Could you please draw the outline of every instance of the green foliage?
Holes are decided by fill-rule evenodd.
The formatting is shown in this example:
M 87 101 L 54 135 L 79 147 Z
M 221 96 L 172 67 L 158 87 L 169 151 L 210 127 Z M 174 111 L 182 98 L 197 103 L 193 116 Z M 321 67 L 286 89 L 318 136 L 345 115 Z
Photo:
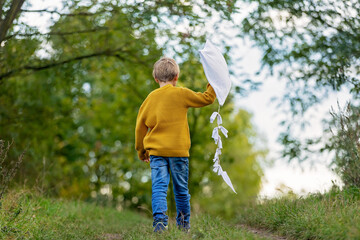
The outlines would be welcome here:
M 335 151 L 335 155 L 333 163 L 336 167 L 336 170 L 347 187 L 355 186 L 360 188 L 360 108 L 353 105 L 349 103 L 343 111 L 339 106 L 339 112 L 337 113 L 333 111 L 331 116 L 333 117 L 332 122 L 333 129 L 331 129 L 332 135 L 326 147 L 327 150 L 331 151 Z
M 152 219 L 134 212 L 126 211 L 117 211 L 113 208 L 101 207 L 79 201 L 68 201 L 45 198 L 32 192 L 22 190 L 17 192 L 11 192 L 6 195 L 3 206 L 0 210 L 0 239 L 159 239 L 159 235 L 152 232 Z M 161 235 L 161 239 L 264 239 L 254 235 L 247 231 L 232 225 L 218 217 L 214 218 L 207 215 L 192 216 L 192 227 L 191 232 L 187 234 L 177 229 L 174 221 L 170 221 L 170 226 L 169 231 Z
M 10 183 L 11 183 L 12 179 L 17 172 L 22 162 L 25 152 L 24 152 L 19 156 L 17 160 L 12 160 L 7 158 L 8 156 L 9 151 L 13 142 L 4 143 L 6 142 L 2 140 L 0 140 L 0 208 L 1 206 L 1 200 L 4 194 L 8 188 Z
M 302 117 L 309 109 L 327 97 L 330 91 L 339 91 L 346 88 L 353 93 L 354 99 L 359 98 L 360 86 L 360 51 L 360 17 L 360 6 L 357 1 L 321 1 L 308 0 L 304 1 L 272 0 L 265 1 L 245 1 L 253 4 L 253 8 L 241 24 L 241 37 L 249 37 L 263 50 L 262 63 L 262 69 L 268 67 L 272 75 L 275 71 L 277 76 L 286 80 L 285 95 L 278 96 L 278 108 L 293 115 L 283 121 L 284 128 L 278 140 L 284 145 L 283 158 L 305 160 L 318 141 L 313 139 L 303 141 L 294 133 L 294 129 L 304 129 L 309 124 Z
M 260 204 L 250 206 L 241 210 L 239 216 L 239 221 L 253 226 L 267 229 L 295 239 L 359 239 L 360 235 L 360 218 L 359 214 L 360 190 L 357 188 L 348 188 L 341 191 L 335 185 L 330 192 L 323 194 L 313 194 L 303 197 L 294 198 L 293 195 L 289 198 L 285 196 L 278 199 L 263 200 Z
M 353 2 L 331 1 L 298 1 L 294 3 L 284 0 L 275 1 L 256 1 L 256 6 L 244 20 L 242 26 L 242 31 L 254 40 L 260 47 L 264 49 L 263 64 L 272 67 L 281 65 L 281 74 L 287 77 L 290 85 L 298 81 L 303 82 L 302 88 L 308 96 L 317 99 L 315 92 L 323 88 L 330 87 L 335 90 L 339 90 L 342 85 L 349 84 L 352 92 L 359 93 L 360 89 L 359 80 L 360 68 L 358 62 L 360 57 L 359 48 L 359 16 L 360 6 Z M 306 89 L 311 87 L 315 89 Z
M 28 148 L 28 156 L 17 176 L 17 182 L 26 181 L 27 185 L 34 186 L 54 196 L 83 199 L 118 208 L 151 207 L 151 186 L 149 166 L 138 160 L 134 145 L 134 133 L 137 111 L 145 97 L 157 87 L 151 75 L 153 63 L 163 55 L 173 53 L 181 68 L 179 85 L 188 87 L 196 91 L 203 91 L 207 83 L 197 53 L 205 41 L 205 34 L 190 31 L 202 28 L 204 20 L 194 7 L 200 3 L 183 2 L 176 4 L 148 1 L 141 3 L 132 1 L 120 4 L 116 1 L 94 1 L 84 4 L 77 1 L 66 1 L 63 11 L 50 13 L 58 16 L 47 33 L 40 33 L 38 29 L 31 28 L 21 21 L 17 22 L 0 50 L 7 54 L 1 61 L 0 76 L 0 138 L 13 139 L 17 144 L 13 155 L 18 155 L 24 148 Z M 192 136 L 190 190 L 195 209 L 231 215 L 234 206 L 256 196 L 259 190 L 262 173 L 258 162 L 265 154 L 264 150 L 255 148 L 256 133 L 252 128 L 250 115 L 243 110 L 235 114 L 231 95 L 222 111 L 224 126 L 230 130 L 230 138 L 224 143 L 223 168 L 228 171 L 239 194 L 235 195 L 223 186 L 222 179 L 211 172 L 212 158 L 211 153 L 216 149 L 211 137 L 212 127 L 209 122 L 209 118 L 216 105 L 189 111 L 190 128 Z M 232 7 L 235 1 L 208 1 L 199 8 L 210 16 L 217 11 L 225 19 L 237 9 Z M 173 29 L 173 24 L 188 24 L 189 34 Z M 215 199 L 219 204 L 227 200 L 227 206 L 213 205 Z M 23 10 L 22 14 L 32 14 Z M 174 212 L 174 206 L 169 207 Z

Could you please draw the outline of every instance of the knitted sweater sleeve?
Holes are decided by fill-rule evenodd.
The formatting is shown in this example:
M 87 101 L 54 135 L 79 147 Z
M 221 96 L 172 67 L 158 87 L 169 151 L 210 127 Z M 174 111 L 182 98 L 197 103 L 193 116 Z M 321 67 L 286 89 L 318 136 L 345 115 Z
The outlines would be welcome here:
M 186 107 L 194 107 L 196 108 L 206 106 L 213 103 L 216 99 L 216 95 L 214 90 L 210 84 L 208 82 L 207 86 L 207 90 L 203 93 L 199 92 L 195 92 L 187 88 L 182 88 L 182 92 L 184 101 Z
M 135 147 L 138 153 L 138 156 L 140 160 L 143 160 L 148 158 L 149 157 L 147 152 L 144 148 L 143 141 L 145 136 L 146 136 L 148 129 L 148 128 L 145 124 L 143 108 L 143 106 L 141 106 L 139 110 L 136 122 L 135 135 Z

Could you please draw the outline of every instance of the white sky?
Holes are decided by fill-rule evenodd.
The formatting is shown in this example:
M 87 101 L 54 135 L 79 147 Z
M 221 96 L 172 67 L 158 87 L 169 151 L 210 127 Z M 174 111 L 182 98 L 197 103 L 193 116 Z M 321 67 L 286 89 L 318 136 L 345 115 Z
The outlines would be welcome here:
M 300 165 L 296 163 L 289 164 L 283 160 L 280 156 L 281 145 L 276 141 L 281 130 L 279 126 L 280 115 L 276 108 L 275 104 L 270 104 L 270 99 L 275 96 L 279 96 L 284 90 L 284 83 L 274 77 L 271 77 L 266 79 L 262 79 L 263 84 L 259 91 L 253 93 L 248 97 L 242 99 L 238 98 L 236 102 L 238 106 L 247 110 L 254 115 L 253 122 L 260 133 L 266 136 L 269 151 L 269 158 L 275 161 L 274 167 L 266 167 L 264 170 L 265 176 L 263 180 L 263 186 L 260 195 L 268 197 L 279 195 L 282 192 L 276 191 L 279 186 L 284 185 L 292 189 L 295 193 L 302 194 L 319 191 L 322 192 L 328 189 L 332 186 L 332 180 L 339 184 L 342 182 L 327 166 L 330 156 L 322 155 L 328 159 L 317 160 L 318 155 L 310 157 L 314 165 L 309 162 L 305 162 Z M 336 93 L 330 94 L 329 98 L 315 109 L 311 110 L 312 114 L 311 125 L 300 137 L 317 137 L 322 136 L 322 131 L 323 127 L 320 121 L 325 117 L 327 117 L 332 105 L 336 110 L 338 101 L 342 107 L 351 96 L 345 92 Z M 240 51 L 238 54 L 243 56 L 242 66 L 250 76 L 254 76 L 260 65 L 260 61 L 261 53 L 256 49 L 244 46 L 244 51 Z
M 340 179 L 330 170 L 326 166 L 327 159 L 313 162 L 320 162 L 312 167 L 308 161 L 300 166 L 294 163 L 289 165 L 284 160 L 280 158 L 279 151 L 281 147 L 276 141 L 280 131 L 278 123 L 280 118 L 274 104 L 270 104 L 270 99 L 274 96 L 279 96 L 284 90 L 284 83 L 274 77 L 266 78 L 263 76 L 255 76 L 255 72 L 259 70 L 260 64 L 261 53 L 258 49 L 251 47 L 251 43 L 230 38 L 231 44 L 235 44 L 239 47 L 233 51 L 232 54 L 234 58 L 243 57 L 236 65 L 242 67 L 241 71 L 246 73 L 252 78 L 264 82 L 259 91 L 253 93 L 249 96 L 245 98 L 236 98 L 236 105 L 247 110 L 253 114 L 253 122 L 259 133 L 266 137 L 269 151 L 269 159 L 275 160 L 274 167 L 266 167 L 264 170 L 265 176 L 264 176 L 262 189 L 260 195 L 266 197 L 272 197 L 281 194 L 277 189 L 282 186 L 286 186 L 291 189 L 296 193 L 301 194 L 312 192 L 324 191 L 330 188 L 333 181 L 340 183 Z M 343 92 L 331 94 L 329 98 L 315 110 L 314 110 L 316 117 L 311 120 L 311 126 L 304 135 L 318 137 L 322 131 L 321 119 L 329 112 L 331 105 L 337 110 L 337 100 L 342 106 L 349 98 L 349 94 Z M 43 32 L 48 25 L 48 14 L 36 17 L 32 14 L 28 14 L 29 18 L 24 18 L 28 22 L 35 26 L 41 27 Z M 31 9 L 43 9 L 49 7 L 61 7 L 61 1 L 29 0 L 32 5 Z M 247 13 L 245 9 L 237 18 L 238 22 L 242 17 L 240 16 Z M 212 30 L 212 24 L 210 21 L 207 28 Z

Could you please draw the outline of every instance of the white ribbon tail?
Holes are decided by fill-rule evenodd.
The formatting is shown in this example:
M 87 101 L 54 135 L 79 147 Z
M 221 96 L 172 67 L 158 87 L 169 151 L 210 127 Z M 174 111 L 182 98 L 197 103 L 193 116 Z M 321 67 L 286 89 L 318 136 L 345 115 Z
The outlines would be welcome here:
M 213 123 L 216 117 L 217 121 L 217 124 L 220 125 L 222 124 L 222 120 L 221 115 L 217 112 L 213 112 L 210 118 L 210 123 Z
M 226 171 L 223 171 L 223 170 L 220 164 L 220 155 L 223 153 L 221 152 L 222 146 L 222 142 L 220 134 L 220 131 L 227 139 L 228 137 L 228 130 L 221 126 L 222 122 L 222 119 L 219 113 L 220 112 L 213 112 L 210 118 L 210 122 L 213 123 L 217 118 L 217 127 L 214 128 L 212 132 L 212 137 L 217 145 L 217 147 L 213 160 L 214 164 L 213 165 L 213 172 L 218 173 L 216 174 L 221 175 L 226 184 L 237 194 L 228 175 Z
M 219 161 L 216 161 L 213 166 L 213 171 L 219 175 L 223 172 L 221 167 L 219 163 L 217 162 Z
M 228 138 L 228 130 L 223 127 L 224 126 L 220 126 L 217 128 L 219 128 L 226 138 Z
M 219 159 L 219 158 L 221 154 L 221 149 L 219 148 L 217 148 L 215 154 L 214 159 L 217 158 L 215 159 Z
M 223 171 L 221 174 L 223 178 L 226 183 L 234 192 L 235 193 L 237 194 L 228 175 L 226 171 Z
M 217 119 L 217 124 L 220 125 L 222 124 L 222 119 L 220 114 L 218 112 Z
M 218 175 L 222 175 L 224 171 L 223 171 L 221 166 L 219 165 L 218 171 Z
M 210 123 L 213 123 L 217 115 L 219 115 L 219 113 L 217 112 L 213 112 L 210 118 Z
M 222 141 L 220 137 L 218 139 L 217 145 L 218 143 L 218 148 L 220 149 L 224 148 L 222 146 Z
M 219 135 L 218 128 L 216 128 L 218 127 L 214 128 L 212 133 L 212 137 L 214 140 L 216 145 L 220 136 Z

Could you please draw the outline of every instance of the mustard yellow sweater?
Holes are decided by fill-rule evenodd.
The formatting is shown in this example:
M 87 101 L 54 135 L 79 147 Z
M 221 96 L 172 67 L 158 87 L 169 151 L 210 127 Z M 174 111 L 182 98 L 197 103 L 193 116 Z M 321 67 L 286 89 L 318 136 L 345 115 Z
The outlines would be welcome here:
M 141 160 L 147 159 L 151 155 L 170 157 L 189 157 L 190 136 L 187 118 L 187 111 L 189 107 L 202 107 L 210 104 L 215 101 L 216 95 L 210 84 L 207 85 L 207 90 L 203 93 L 199 92 L 195 92 L 189 89 L 181 87 L 175 87 L 170 84 L 168 84 L 151 92 L 143 102 L 139 110 L 137 118 L 135 134 L 135 147 Z

